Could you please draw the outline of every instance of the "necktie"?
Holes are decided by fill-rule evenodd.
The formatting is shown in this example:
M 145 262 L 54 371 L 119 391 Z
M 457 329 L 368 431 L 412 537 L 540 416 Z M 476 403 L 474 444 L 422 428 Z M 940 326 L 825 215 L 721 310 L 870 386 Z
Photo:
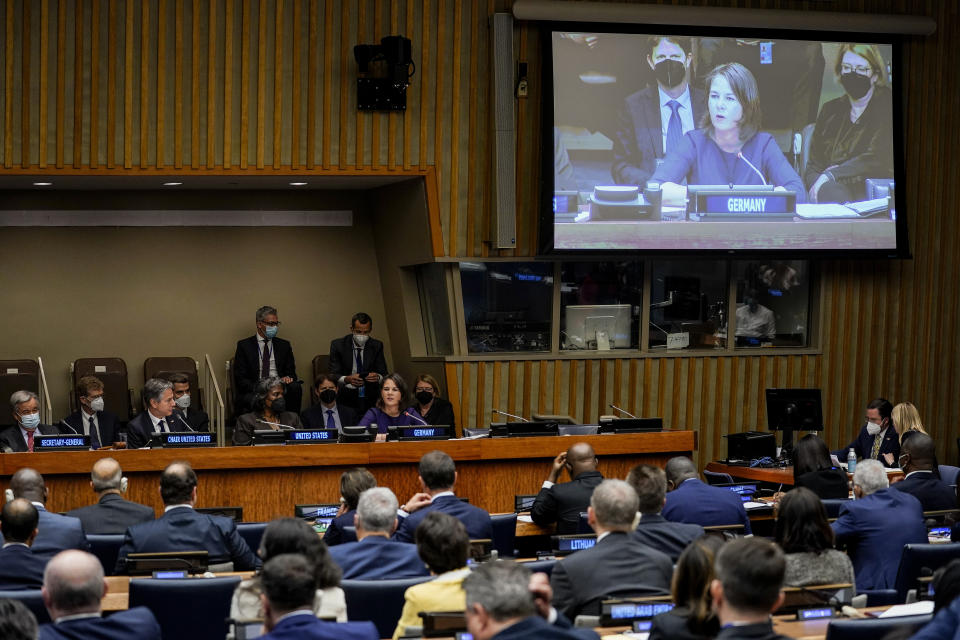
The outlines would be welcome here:
M 169 429 L 165 418 L 161 418 L 158 423 L 158 431 L 161 432 L 169 432 Z
M 261 379 L 269 377 L 270 373 L 270 356 L 271 354 L 270 341 L 264 341 L 263 346 L 262 364 L 261 373 Z
M 683 136 L 682 124 L 678 112 L 680 105 L 676 100 L 670 100 L 667 104 L 672 110 L 670 118 L 668 122 L 665 145 L 665 155 L 677 148 Z
M 871 458 L 877 459 L 882 442 L 882 433 L 878 433 L 874 438 L 874 440 L 871 452 Z
M 328 429 L 332 429 L 336 428 L 335 420 L 333 415 L 334 411 L 329 409 L 325 411 L 327 415 L 326 426 Z
M 27 430 L 27 445 L 28 451 L 33 452 L 34 450 L 34 430 Z
M 89 418 L 88 417 L 89 423 L 86 435 L 91 435 L 95 433 L 95 427 L 94 418 L 95 417 L 91 416 Z
M 362 349 L 356 346 L 354 350 L 355 354 L 356 373 L 362 377 L 363 377 L 362 366 Z M 362 398 L 365 397 L 365 393 L 364 384 L 361 384 L 358 390 L 358 396 Z

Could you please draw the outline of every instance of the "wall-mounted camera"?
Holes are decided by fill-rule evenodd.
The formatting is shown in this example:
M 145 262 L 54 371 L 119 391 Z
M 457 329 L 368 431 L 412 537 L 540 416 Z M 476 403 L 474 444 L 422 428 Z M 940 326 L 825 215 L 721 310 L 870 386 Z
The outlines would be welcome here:
M 357 94 L 357 103 L 359 111 L 402 111 L 406 109 L 406 90 L 415 71 L 415 65 L 412 59 L 411 40 L 401 35 L 383 37 L 378 45 L 355 45 L 354 56 L 358 65 Z

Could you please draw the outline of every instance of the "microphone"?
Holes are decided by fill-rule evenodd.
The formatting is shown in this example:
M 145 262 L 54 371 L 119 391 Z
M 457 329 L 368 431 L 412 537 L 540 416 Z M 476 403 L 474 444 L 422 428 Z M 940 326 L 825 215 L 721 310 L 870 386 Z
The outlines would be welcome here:
M 181 414 L 177 413 L 177 418 L 192 432 L 196 432 L 196 429 L 192 428 L 185 420 L 182 416 Z
M 412 419 L 417 420 L 424 426 L 429 426 L 429 425 L 426 421 L 419 417 L 412 414 L 408 411 L 404 411 L 404 415 L 411 418 Z
M 64 419 L 59 422 L 69 428 L 74 434 L 78 435 L 82 435 L 79 431 L 72 426 L 67 423 L 65 419 Z
M 634 415 L 630 413 L 611 403 L 611 404 L 608 405 L 613 409 L 634 419 L 639 419 Z
M 502 415 L 517 419 L 523 422 L 530 422 L 529 420 L 521 416 L 509 413 L 495 409 L 491 409 L 492 413 L 496 413 Z
M 767 183 L 762 173 L 750 162 L 743 156 L 742 151 L 738 153 L 738 157 L 746 163 L 760 178 L 764 186 L 767 186 Z
M 262 419 L 258 419 L 255 421 L 265 424 L 273 426 L 279 427 L 284 430 L 296 430 L 295 428 L 279 423 L 268 421 Z

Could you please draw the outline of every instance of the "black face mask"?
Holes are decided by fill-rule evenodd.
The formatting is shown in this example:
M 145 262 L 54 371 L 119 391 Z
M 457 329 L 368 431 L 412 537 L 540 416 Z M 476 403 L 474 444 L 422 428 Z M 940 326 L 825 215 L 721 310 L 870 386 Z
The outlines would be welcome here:
M 273 400 L 271 407 L 272 411 L 277 414 L 282 413 L 286 410 L 285 398 L 281 396 Z
M 432 401 L 434 396 L 432 392 L 426 391 L 416 392 L 416 399 L 421 405 L 425 405 Z
M 655 65 L 654 70 L 657 81 L 662 85 L 669 88 L 677 87 L 683 81 L 685 77 L 686 68 L 682 62 L 675 60 L 667 59 Z
M 854 100 L 858 100 L 867 94 L 871 87 L 871 83 L 870 78 L 853 72 L 841 74 L 840 83 L 848 95 Z
M 337 394 L 337 390 L 327 388 L 320 392 L 319 395 L 320 400 L 326 404 L 330 404 L 336 400 Z

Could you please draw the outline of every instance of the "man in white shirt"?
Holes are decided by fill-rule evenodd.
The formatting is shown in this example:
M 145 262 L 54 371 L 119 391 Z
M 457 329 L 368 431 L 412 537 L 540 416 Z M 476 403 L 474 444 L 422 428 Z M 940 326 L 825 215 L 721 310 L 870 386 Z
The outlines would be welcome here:
M 74 433 L 80 435 L 89 435 L 91 439 L 91 448 L 96 449 L 110 445 L 119 440 L 119 420 L 117 416 L 105 409 L 104 384 L 100 379 L 94 376 L 83 376 L 77 382 L 76 392 L 80 407 L 79 409 L 58 423 L 63 433 Z
M 735 335 L 739 337 L 752 338 L 757 338 L 767 341 L 772 341 L 776 334 L 775 316 L 772 310 L 759 304 L 756 291 L 750 290 L 744 297 L 744 304 L 738 307 L 736 311 L 736 328 Z

